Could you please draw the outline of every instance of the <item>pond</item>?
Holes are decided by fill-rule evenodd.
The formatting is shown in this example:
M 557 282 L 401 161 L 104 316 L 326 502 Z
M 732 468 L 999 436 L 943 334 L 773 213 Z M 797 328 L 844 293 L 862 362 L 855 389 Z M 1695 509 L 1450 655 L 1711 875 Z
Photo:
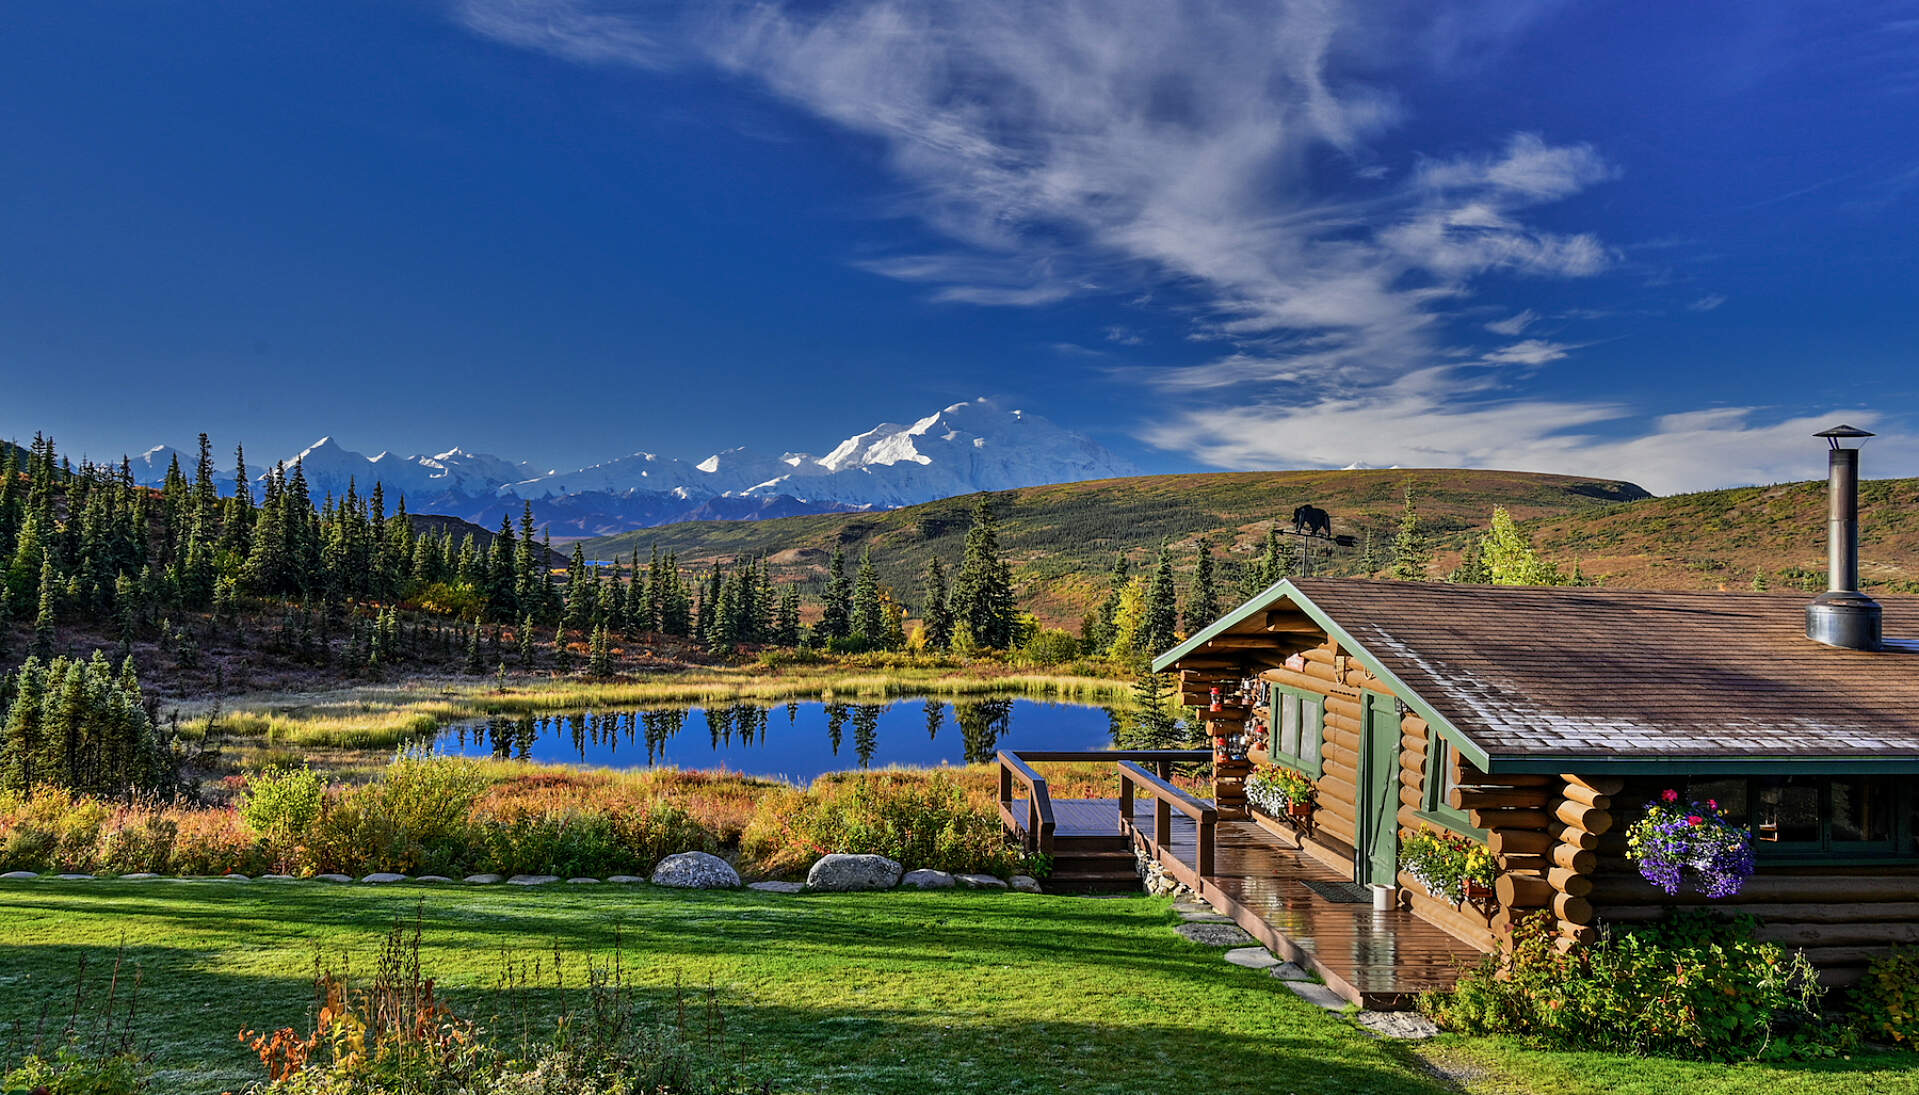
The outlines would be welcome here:
M 438 753 L 624 768 L 671 766 L 687 769 L 719 769 L 804 783 L 824 772 L 861 768 L 988 762 L 1001 748 L 1096 749 L 1112 745 L 1112 715 L 1107 707 L 1011 698 L 985 698 L 954 701 L 915 698 L 870 702 L 795 702 L 770 706 L 745 703 L 723 706 L 509 716 L 456 724 L 442 731 L 433 746 Z

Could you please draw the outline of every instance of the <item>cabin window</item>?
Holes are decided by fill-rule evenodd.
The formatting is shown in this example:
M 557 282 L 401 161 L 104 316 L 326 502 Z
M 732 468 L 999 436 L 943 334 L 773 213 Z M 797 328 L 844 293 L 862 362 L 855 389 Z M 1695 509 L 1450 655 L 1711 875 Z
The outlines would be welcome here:
M 1275 686 L 1273 690 L 1274 726 L 1271 744 L 1272 759 L 1276 763 L 1296 768 L 1316 780 L 1321 774 L 1321 742 L 1323 734 L 1323 697 L 1316 694 Z
M 1431 739 L 1432 745 L 1428 750 L 1423 782 L 1422 813 L 1427 818 L 1456 831 L 1484 837 L 1484 831 L 1473 826 L 1469 813 L 1464 809 L 1452 806 L 1450 801 L 1452 792 L 1457 786 L 1455 775 L 1459 761 L 1457 749 L 1435 733 Z
M 1729 820 L 1748 825 L 1754 834 L 1756 853 L 1764 859 L 1814 855 L 1863 856 L 1919 853 L 1919 791 L 1905 792 L 1891 776 L 1859 776 L 1779 775 L 1775 776 L 1694 778 L 1686 782 L 1682 792 L 1689 801 L 1716 801 Z

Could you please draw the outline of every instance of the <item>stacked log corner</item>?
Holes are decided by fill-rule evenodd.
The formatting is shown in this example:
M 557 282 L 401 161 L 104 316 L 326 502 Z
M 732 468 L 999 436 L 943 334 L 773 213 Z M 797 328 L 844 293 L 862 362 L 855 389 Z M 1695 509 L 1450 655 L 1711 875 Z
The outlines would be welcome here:
M 1234 758 L 1216 744 L 1213 748 L 1213 798 L 1220 820 L 1244 820 L 1250 816 L 1247 807 L 1246 782 L 1253 769 L 1252 762 L 1244 757 Z M 1221 735 L 1234 735 L 1243 733 L 1249 714 L 1244 708 L 1207 713 L 1206 726 L 1210 741 Z

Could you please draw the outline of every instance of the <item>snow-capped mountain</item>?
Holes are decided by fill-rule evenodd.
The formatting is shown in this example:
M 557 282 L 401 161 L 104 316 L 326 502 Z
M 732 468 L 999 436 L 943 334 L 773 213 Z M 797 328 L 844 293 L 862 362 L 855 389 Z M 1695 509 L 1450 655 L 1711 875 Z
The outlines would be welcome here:
M 955 404 L 907 425 L 885 423 L 837 443 L 822 458 L 799 452 L 768 456 L 740 448 L 724 450 L 696 463 L 641 451 L 580 469 L 536 473 L 530 465 L 455 448 L 432 456 L 362 455 L 326 437 L 284 461 L 288 468 L 298 464 L 312 494 L 342 496 L 351 482 L 363 497 L 379 481 L 390 506 L 403 494 L 411 511 L 447 513 L 489 525 L 531 503 L 539 520 L 561 534 L 601 533 L 687 520 L 749 519 L 870 508 L 889 508 L 979 491 L 1136 474 L 1133 468 L 1093 441 L 1042 418 L 983 398 Z M 158 485 L 176 451 L 161 445 L 134 460 L 136 479 Z M 191 474 L 192 458 L 179 452 L 183 468 Z M 231 471 L 221 483 L 230 490 Z

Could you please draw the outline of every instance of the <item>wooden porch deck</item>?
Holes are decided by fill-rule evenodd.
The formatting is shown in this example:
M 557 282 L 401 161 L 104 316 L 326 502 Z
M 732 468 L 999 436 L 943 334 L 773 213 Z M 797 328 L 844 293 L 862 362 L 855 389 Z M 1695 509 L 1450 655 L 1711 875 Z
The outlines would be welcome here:
M 1410 1008 L 1421 991 L 1449 988 L 1463 969 L 1477 963 L 1479 952 L 1405 909 L 1374 910 L 1369 901 L 1354 903 L 1331 900 L 1305 883 L 1341 883 L 1350 881 L 1252 822 L 1219 821 L 1215 830 L 1213 871 L 1202 877 L 1195 868 L 1196 823 L 1177 812 L 1159 850 L 1160 863 L 1273 952 L 1314 972 L 1340 996 L 1369 1009 L 1388 1010 Z M 1118 800 L 1052 800 L 1055 841 L 1067 848 L 1074 838 L 1108 838 L 1121 831 Z M 1152 801 L 1133 803 L 1133 829 L 1143 847 L 1154 828 Z M 1014 814 L 1025 816 L 1022 799 Z

